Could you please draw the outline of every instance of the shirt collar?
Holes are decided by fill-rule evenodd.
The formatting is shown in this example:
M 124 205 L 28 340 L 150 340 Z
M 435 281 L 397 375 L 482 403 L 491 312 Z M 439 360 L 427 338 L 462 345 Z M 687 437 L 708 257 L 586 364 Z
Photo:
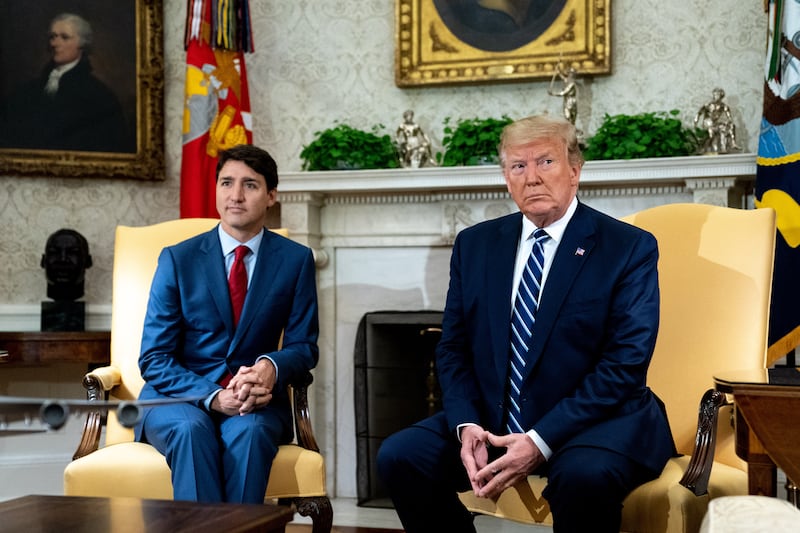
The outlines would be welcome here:
M 80 57 L 72 62 L 57 66 L 53 67 L 53 72 L 57 72 L 59 76 L 65 73 L 70 70 L 78 64 L 80 60 Z
M 242 244 L 246 245 L 251 250 L 253 258 L 257 256 L 263 238 L 264 232 L 263 228 L 256 236 L 244 243 L 240 242 L 236 239 L 225 232 L 220 224 L 218 227 L 218 233 L 224 257 L 233 252 L 235 248 Z
M 568 224 L 575 212 L 578 204 L 577 197 L 573 198 L 565 213 L 561 218 L 544 228 L 551 239 L 556 243 L 560 242 Z M 523 240 L 531 239 L 534 232 L 537 228 L 532 221 L 523 215 L 522 230 Z

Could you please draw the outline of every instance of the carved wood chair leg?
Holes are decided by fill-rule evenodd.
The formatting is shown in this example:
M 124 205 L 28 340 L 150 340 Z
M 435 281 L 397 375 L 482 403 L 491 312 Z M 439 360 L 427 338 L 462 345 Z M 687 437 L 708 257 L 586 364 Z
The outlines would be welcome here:
M 329 498 L 325 496 L 317 497 L 295 498 L 293 501 L 297 510 L 302 516 L 310 516 L 312 520 L 312 533 L 330 533 L 332 528 L 333 509 Z

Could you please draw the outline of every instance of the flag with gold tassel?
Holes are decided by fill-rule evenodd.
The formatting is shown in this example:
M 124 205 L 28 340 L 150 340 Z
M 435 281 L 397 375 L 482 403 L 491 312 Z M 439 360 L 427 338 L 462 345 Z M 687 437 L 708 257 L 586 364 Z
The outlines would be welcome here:
M 793 0 L 768 0 L 768 32 L 765 77 L 763 114 L 758 148 L 755 199 L 755 207 L 771 207 L 777 212 L 777 231 L 772 297 L 770 313 L 768 359 L 773 362 L 787 356 L 787 362 L 794 361 L 794 350 L 800 343 L 800 113 L 800 4 Z
M 218 218 L 215 204 L 215 177 L 219 151 L 238 144 L 252 143 L 252 124 L 244 53 L 253 51 L 248 0 L 188 0 L 185 33 L 186 65 L 185 94 L 182 136 L 183 140 L 180 191 L 180 218 L 199 217 Z

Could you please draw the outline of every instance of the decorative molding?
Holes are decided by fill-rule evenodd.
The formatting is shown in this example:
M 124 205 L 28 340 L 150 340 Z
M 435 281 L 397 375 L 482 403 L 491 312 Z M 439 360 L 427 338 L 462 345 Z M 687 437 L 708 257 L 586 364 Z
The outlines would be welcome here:
M 736 184 L 738 178 L 732 177 L 712 177 L 714 178 L 696 179 L 687 180 L 687 188 L 693 190 L 724 189 L 733 188 Z
M 506 190 L 502 172 L 497 164 L 471 167 L 425 167 L 417 169 L 392 169 L 292 172 L 282 174 L 279 189 L 282 202 L 304 201 L 294 194 L 315 192 L 324 195 L 326 203 L 349 203 L 370 203 L 372 197 L 407 198 L 411 201 L 430 200 L 432 194 L 467 190 L 473 195 L 482 190 L 490 194 Z M 756 171 L 755 153 L 702 156 L 603 161 L 588 161 L 581 170 L 581 188 L 632 186 L 632 184 L 649 185 L 668 183 L 684 185 L 685 180 L 696 178 L 729 178 L 754 179 Z M 413 192 L 425 192 L 421 195 L 401 196 Z
M 41 331 L 41 306 L 34 304 L 0 304 L 0 331 Z M 95 304 L 87 303 L 86 308 L 86 331 L 110 331 L 111 321 L 111 304 Z
M 681 194 L 687 192 L 687 186 L 678 184 L 674 185 L 666 185 L 645 186 L 633 187 L 609 187 L 581 188 L 579 191 L 579 198 L 596 198 L 619 197 L 619 198 L 633 196 L 649 196 L 673 194 Z

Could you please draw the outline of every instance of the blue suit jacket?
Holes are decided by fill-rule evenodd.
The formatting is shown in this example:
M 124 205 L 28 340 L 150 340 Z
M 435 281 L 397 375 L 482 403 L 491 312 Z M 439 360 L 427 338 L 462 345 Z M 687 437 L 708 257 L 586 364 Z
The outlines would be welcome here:
M 657 243 L 651 234 L 617 220 L 579 203 L 559 246 L 542 293 L 521 392 L 523 428 L 536 430 L 555 453 L 568 446 L 587 445 L 615 450 L 658 472 L 675 450 L 663 405 L 646 384 L 647 371 L 655 343 L 659 319 L 658 258 Z M 451 277 L 444 317 L 442 339 L 437 348 L 437 370 L 443 393 L 443 406 L 451 429 L 468 422 L 478 423 L 495 434 L 504 434 L 504 396 L 508 369 L 512 282 L 517 247 L 522 228 L 520 212 L 465 229 L 456 238 L 451 261 Z
M 224 262 L 217 227 L 210 231 L 164 249 L 161 254 L 153 281 L 144 325 L 139 365 L 145 384 L 140 394 L 141 400 L 165 397 L 206 397 L 219 388 L 217 382 L 228 372 L 235 374 L 241 365 L 252 366 L 258 356 L 269 355 L 278 367 L 278 379 L 270 406 L 284 411 L 286 422 L 291 423 L 290 405 L 286 385 L 304 377 L 318 362 L 318 320 L 315 266 L 310 249 L 272 232 L 265 231 L 238 326 L 234 326 Z M 282 349 L 277 349 L 283 332 Z

